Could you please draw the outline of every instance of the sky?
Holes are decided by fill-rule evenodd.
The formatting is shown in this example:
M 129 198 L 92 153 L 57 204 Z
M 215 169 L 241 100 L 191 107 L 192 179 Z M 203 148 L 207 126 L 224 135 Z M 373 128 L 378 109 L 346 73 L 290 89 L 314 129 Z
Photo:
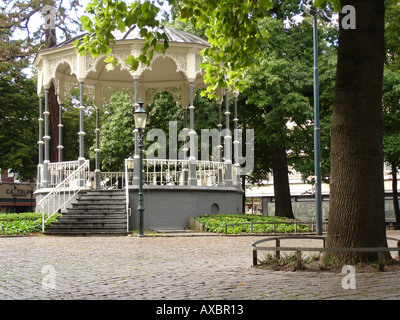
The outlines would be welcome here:
M 42 13 L 37 13 L 30 18 L 29 26 L 30 32 L 33 32 L 38 30 L 45 22 L 44 17 Z M 81 7 L 77 10 L 77 13 L 74 12 L 74 10 L 71 10 L 71 14 L 72 18 L 78 20 L 81 15 L 85 14 L 85 9 L 90 0 L 80 0 Z M 17 39 L 27 38 L 27 34 L 23 32 L 19 32 L 13 36 Z M 169 7 L 168 1 L 164 1 L 162 6 L 161 9 L 167 11 L 171 10 L 170 9 L 170 5 Z M 63 35 L 59 34 L 57 34 L 59 42 L 66 40 L 61 37 Z M 133 2 L 138 0 L 126 0 L 127 3 Z M 69 1 L 64 1 L 65 5 L 67 5 Z M 57 25 L 57 20 L 56 23 Z

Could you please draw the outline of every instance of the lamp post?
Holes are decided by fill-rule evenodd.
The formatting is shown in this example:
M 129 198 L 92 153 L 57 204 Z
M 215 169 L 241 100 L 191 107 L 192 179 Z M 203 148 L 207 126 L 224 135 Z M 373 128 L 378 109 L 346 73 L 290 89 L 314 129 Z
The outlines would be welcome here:
M 143 102 L 139 102 L 139 107 L 134 111 L 135 128 L 138 129 L 138 137 L 139 159 L 139 182 L 138 205 L 138 222 L 139 230 L 138 237 L 144 237 L 143 228 L 143 215 L 144 211 L 143 194 L 143 173 L 142 175 L 143 167 L 143 158 L 144 136 L 144 132 L 146 124 L 148 113 L 143 108 Z
M 319 81 L 318 58 L 318 35 L 317 16 L 319 16 L 326 22 L 330 22 L 331 18 L 330 13 L 319 9 L 312 5 L 313 0 L 307 0 L 306 3 L 302 3 L 302 9 L 307 13 L 313 15 L 313 39 L 314 61 L 314 167 L 316 180 L 315 183 L 316 218 L 316 231 L 317 235 L 322 235 L 322 204 L 321 181 L 322 183 L 321 174 L 321 148 L 319 110 Z

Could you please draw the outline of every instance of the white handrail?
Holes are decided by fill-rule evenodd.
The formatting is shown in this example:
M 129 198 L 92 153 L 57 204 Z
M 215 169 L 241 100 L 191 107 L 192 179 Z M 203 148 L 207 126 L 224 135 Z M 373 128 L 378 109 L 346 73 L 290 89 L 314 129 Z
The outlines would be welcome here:
M 69 161 L 67 162 L 61 162 L 49 163 L 48 168 L 50 183 L 49 187 L 55 187 L 65 179 L 79 167 L 79 165 L 78 161 Z
M 85 161 L 82 165 L 69 175 L 66 179 L 61 182 L 48 194 L 37 204 L 37 211 L 42 213 L 42 230 L 44 233 L 44 227 L 46 222 L 56 213 L 61 209 L 65 208 L 65 207 L 80 191 L 86 187 L 89 182 L 89 160 L 85 160 Z M 45 220 L 45 214 L 47 214 L 47 218 Z

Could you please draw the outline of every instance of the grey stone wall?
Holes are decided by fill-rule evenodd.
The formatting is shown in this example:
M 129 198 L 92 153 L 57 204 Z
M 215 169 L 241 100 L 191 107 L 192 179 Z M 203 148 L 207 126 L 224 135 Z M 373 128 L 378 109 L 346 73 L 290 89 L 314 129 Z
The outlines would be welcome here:
M 156 230 L 181 230 L 187 227 L 188 223 L 188 218 L 208 214 L 235 214 L 243 212 L 242 203 L 243 192 L 234 187 L 197 187 L 175 186 L 144 186 L 144 228 Z M 137 202 L 138 188 L 129 188 L 129 206 L 131 209 L 131 216 L 129 220 L 129 230 L 137 229 Z

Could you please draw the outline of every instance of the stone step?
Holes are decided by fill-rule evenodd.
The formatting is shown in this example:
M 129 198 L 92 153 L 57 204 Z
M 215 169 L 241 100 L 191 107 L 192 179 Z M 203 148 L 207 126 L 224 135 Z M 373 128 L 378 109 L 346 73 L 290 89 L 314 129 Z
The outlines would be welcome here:
M 126 223 L 100 223 L 92 222 L 90 223 L 61 223 L 56 226 L 51 228 L 52 231 L 61 230 L 74 230 L 89 229 L 93 231 L 98 230 L 113 230 L 117 229 L 126 230 Z
M 59 236 L 125 236 L 128 234 L 126 231 L 118 230 L 112 230 L 112 231 L 101 229 L 103 230 L 92 231 L 94 230 L 71 230 L 51 231 L 46 231 L 45 233 L 46 235 Z
M 79 199 L 63 212 L 61 218 L 44 232 L 45 234 L 52 235 L 78 235 L 82 236 L 93 235 L 126 235 L 127 218 L 126 213 L 126 202 L 125 191 L 115 190 L 91 190 L 80 195 Z
M 70 208 L 67 209 L 67 212 L 71 212 L 84 211 L 88 212 L 88 211 L 101 213 L 102 212 L 114 212 L 119 213 L 126 212 L 126 208 L 125 205 L 102 205 L 98 206 L 85 205 L 81 206 L 74 206 Z
M 75 218 L 58 219 L 57 225 L 76 224 L 98 223 L 107 224 L 111 224 L 126 223 L 126 217 L 116 218 L 109 218 L 99 217 L 87 218 L 73 217 Z
M 77 220 L 75 219 L 82 220 L 96 220 L 103 219 L 105 220 L 126 219 L 126 214 L 99 214 L 87 214 L 77 215 L 68 213 L 59 218 L 58 221 L 73 220 Z
M 84 215 L 95 216 L 95 215 L 102 216 L 110 216 L 114 215 L 119 216 L 126 216 L 126 211 L 124 208 L 123 210 L 119 209 L 104 208 L 100 209 L 96 208 L 72 208 L 74 209 L 70 209 L 66 212 L 62 212 L 63 216 L 73 216 L 71 215 L 80 216 Z
M 72 204 L 73 207 L 82 206 L 100 206 L 104 205 L 121 206 L 126 206 L 125 201 L 121 200 L 101 199 L 80 199 L 73 203 Z
M 100 191 L 90 191 L 83 193 L 82 194 L 83 197 L 87 196 L 94 197 L 106 196 L 113 197 L 126 197 L 126 192 L 124 191 L 102 191 L 98 190 Z

